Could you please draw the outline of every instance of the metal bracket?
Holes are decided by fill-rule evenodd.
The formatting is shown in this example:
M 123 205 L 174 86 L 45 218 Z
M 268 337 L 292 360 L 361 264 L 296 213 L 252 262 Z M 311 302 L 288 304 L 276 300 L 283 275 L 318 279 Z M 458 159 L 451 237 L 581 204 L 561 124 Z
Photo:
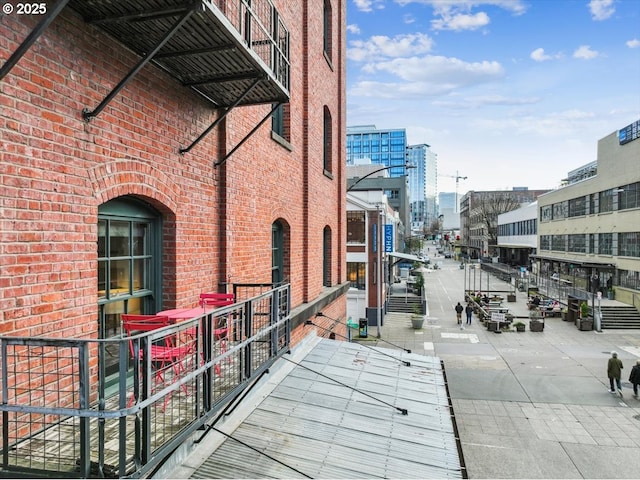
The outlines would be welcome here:
M 0 69 L 0 80 L 6 76 L 9 72 L 35 42 L 48 26 L 64 8 L 69 1 L 70 0 L 60 0 L 50 9 L 46 15 L 30 33 L 17 49 L 4 64 Z
M 226 162 L 227 159 L 255 133 L 265 122 L 266 120 L 270 118 L 277 108 L 279 108 L 282 103 L 277 103 L 269 112 L 249 133 L 229 152 L 220 160 L 214 163 L 214 168 L 219 166 Z
M 225 108 L 222 114 L 200 135 L 191 143 L 188 147 L 179 149 L 179 153 L 183 154 L 188 152 L 207 135 L 216 126 L 227 116 L 230 111 L 238 105 L 265 77 L 257 77 L 254 81 L 245 92 L 244 91 L 235 102 L 230 106 Z
M 88 121 L 92 118 L 97 116 L 104 108 L 119 92 L 145 65 L 151 61 L 156 53 L 163 47 L 191 16 L 196 11 L 194 7 L 185 11 L 182 16 L 171 28 L 154 48 L 154 49 L 146 54 L 138 63 L 118 84 L 93 111 L 89 111 L 88 108 L 83 109 L 82 114 L 83 118 Z

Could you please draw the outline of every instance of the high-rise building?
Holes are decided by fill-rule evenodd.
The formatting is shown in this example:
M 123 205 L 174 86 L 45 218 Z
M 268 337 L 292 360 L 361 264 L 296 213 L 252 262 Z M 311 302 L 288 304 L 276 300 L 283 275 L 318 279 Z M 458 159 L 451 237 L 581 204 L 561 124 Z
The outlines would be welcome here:
M 389 177 L 397 177 L 405 175 L 406 153 L 406 129 L 390 129 L 378 130 L 375 125 L 364 125 L 347 127 L 346 150 L 346 165 L 354 165 L 371 163 L 395 168 L 390 168 Z
M 438 195 L 438 200 L 440 212 L 441 214 L 443 209 L 448 209 L 455 210 L 456 195 L 455 192 L 440 192 Z
M 437 205 L 436 201 L 437 187 L 437 155 L 433 152 L 428 144 L 420 144 L 407 146 L 407 163 L 417 168 L 408 171 L 409 191 L 411 210 L 411 230 L 414 234 L 424 232 L 425 225 L 428 228 L 437 217 Z

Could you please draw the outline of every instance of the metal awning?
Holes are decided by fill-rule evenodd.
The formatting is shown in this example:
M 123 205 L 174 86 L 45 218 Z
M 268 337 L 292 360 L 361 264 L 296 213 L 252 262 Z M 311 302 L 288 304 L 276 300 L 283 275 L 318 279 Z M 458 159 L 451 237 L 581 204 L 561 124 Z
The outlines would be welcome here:
M 615 269 L 616 265 L 611 263 L 603 262 L 602 263 L 598 262 L 565 258 L 547 256 L 540 254 L 533 254 L 529 256 L 530 258 L 549 261 L 571 264 L 584 268 L 610 269 Z
M 467 478 L 467 473 L 450 403 L 443 363 L 437 358 L 377 347 L 373 349 L 357 343 L 323 339 L 314 340 L 309 337 L 292 351 L 291 355 L 277 361 L 269 371 L 269 378 L 259 383 L 215 428 L 183 465 L 182 478 Z
M 388 255 L 394 257 L 406 260 L 417 262 L 425 263 L 429 262 L 429 257 L 423 257 L 421 258 L 415 255 L 397 252 L 388 252 Z

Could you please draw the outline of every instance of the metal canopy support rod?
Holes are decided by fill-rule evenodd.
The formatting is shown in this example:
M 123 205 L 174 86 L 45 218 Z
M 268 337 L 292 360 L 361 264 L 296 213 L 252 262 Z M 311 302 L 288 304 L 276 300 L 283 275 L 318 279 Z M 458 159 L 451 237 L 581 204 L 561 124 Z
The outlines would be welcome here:
M 146 64 L 152 60 L 154 56 L 171 38 L 183 25 L 195 11 L 195 7 L 190 9 L 185 11 L 183 15 L 165 35 L 152 51 L 146 54 L 138 63 L 119 83 L 92 112 L 87 109 L 88 108 L 83 109 L 82 115 L 84 119 L 88 121 L 92 118 L 97 116 L 104 108 L 119 92 Z
M 18 48 L 5 63 L 0 69 L 0 80 L 2 80 L 22 57 L 48 26 L 64 8 L 69 1 L 70 0 L 59 0 L 48 12 L 41 20 L 35 28 L 30 33 Z
M 227 116 L 230 111 L 238 105 L 258 84 L 265 77 L 257 77 L 254 81 L 244 93 L 230 106 L 225 108 L 221 116 L 216 119 L 205 131 L 194 140 L 188 147 L 179 149 L 179 153 L 183 154 L 188 152 L 207 135 L 216 126 Z
M 266 120 L 272 116 L 273 112 L 279 108 L 282 103 L 277 103 L 269 112 L 249 133 L 229 152 L 219 161 L 214 163 L 214 167 L 217 167 L 221 165 L 246 141 L 262 126 Z

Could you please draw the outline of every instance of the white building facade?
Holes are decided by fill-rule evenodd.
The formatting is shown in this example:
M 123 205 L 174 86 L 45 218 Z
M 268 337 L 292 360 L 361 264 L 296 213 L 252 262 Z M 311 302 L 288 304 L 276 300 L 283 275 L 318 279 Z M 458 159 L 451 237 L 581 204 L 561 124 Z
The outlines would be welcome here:
M 530 264 L 529 256 L 536 253 L 538 240 L 537 227 L 538 203 L 534 202 L 526 206 L 506 213 L 498 215 L 498 254 L 500 263 L 529 268 Z

